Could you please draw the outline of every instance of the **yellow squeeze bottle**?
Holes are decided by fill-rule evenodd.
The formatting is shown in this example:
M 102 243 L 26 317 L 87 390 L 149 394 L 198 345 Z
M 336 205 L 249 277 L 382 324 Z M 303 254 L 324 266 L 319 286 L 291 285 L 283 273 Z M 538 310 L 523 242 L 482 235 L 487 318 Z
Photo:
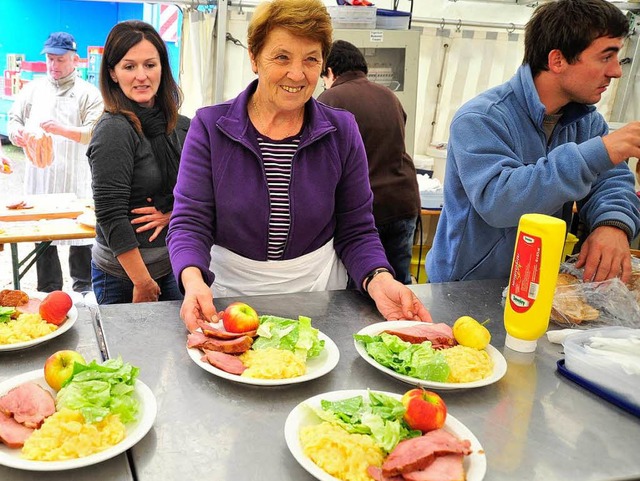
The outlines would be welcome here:
M 505 301 L 504 322 L 506 333 L 505 345 L 510 349 L 521 352 L 532 352 L 536 350 L 537 340 L 547 331 L 557 279 L 565 243 L 566 223 L 561 219 L 541 214 L 525 214 L 520 219 L 516 239 L 507 296 Z

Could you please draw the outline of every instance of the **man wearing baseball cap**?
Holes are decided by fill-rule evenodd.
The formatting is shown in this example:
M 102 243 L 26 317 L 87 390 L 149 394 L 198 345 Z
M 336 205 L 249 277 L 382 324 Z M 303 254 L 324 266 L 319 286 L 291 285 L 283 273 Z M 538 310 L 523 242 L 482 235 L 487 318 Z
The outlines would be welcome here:
M 27 83 L 18 94 L 9 114 L 8 132 L 11 142 L 26 150 L 27 139 L 30 134 L 51 136 L 53 155 L 44 162 L 31 161 L 27 164 L 25 172 L 25 194 L 75 193 L 80 200 L 92 198 L 90 173 L 85 151 L 90 139 L 92 127 L 104 110 L 100 92 L 95 86 L 77 76 L 75 67 L 77 60 L 77 44 L 73 36 L 66 32 L 54 32 L 46 39 L 41 53 L 46 56 L 47 75 Z M 63 278 L 56 245 L 69 245 L 69 266 L 75 292 L 91 291 L 91 240 L 77 240 L 53 242 L 37 260 L 37 291 L 48 292 L 63 289 Z
M 74 38 L 71 34 L 64 32 L 56 32 L 51 34 L 45 43 L 41 54 L 65 55 L 68 52 L 77 52 L 77 46 Z

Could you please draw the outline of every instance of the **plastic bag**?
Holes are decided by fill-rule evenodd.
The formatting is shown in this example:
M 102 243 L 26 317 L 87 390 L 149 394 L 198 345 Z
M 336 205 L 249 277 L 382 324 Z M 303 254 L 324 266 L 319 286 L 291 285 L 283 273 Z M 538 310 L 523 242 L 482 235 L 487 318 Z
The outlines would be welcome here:
M 575 327 L 586 328 L 612 326 L 618 326 L 640 328 L 640 260 L 632 257 L 632 279 L 627 285 L 617 278 L 599 282 L 583 282 L 582 278 L 583 272 L 574 266 L 578 256 L 573 256 L 561 264 L 550 318 L 554 323 L 564 327 Z

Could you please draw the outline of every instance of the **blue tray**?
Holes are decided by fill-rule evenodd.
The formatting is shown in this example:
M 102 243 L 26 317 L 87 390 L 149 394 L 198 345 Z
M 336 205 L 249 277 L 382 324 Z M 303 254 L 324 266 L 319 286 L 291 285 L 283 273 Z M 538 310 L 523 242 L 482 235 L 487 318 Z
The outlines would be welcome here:
M 572 372 L 565 367 L 565 359 L 557 360 L 557 369 L 560 374 L 600 397 L 636 416 L 640 418 L 640 406 L 634 404 L 612 392 L 604 389 L 580 376 Z

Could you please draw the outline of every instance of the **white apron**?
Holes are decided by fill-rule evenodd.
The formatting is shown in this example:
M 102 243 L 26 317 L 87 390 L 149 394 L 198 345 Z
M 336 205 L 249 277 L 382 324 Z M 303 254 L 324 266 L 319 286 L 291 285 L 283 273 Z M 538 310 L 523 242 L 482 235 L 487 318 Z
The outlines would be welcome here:
M 236 254 L 223 247 L 214 245 L 211 250 L 211 261 L 210 268 L 215 274 L 215 281 L 212 286 L 213 298 L 232 296 L 244 296 L 334 290 L 346 288 L 348 278 L 346 269 L 336 254 L 332 240 L 315 251 L 295 259 L 275 261 L 255 261 Z
M 45 168 L 37 168 L 30 162 L 26 162 L 25 175 L 25 194 L 75 193 L 79 199 L 92 199 L 90 167 L 86 155 L 87 146 L 70 140 L 60 135 L 52 135 L 53 163 Z M 42 121 L 54 119 L 65 125 L 82 126 L 78 101 L 75 97 L 54 96 L 50 95 L 36 96 L 24 129 L 31 130 L 36 130 Z M 94 242 L 90 239 L 57 241 L 53 245 L 89 245 Z

